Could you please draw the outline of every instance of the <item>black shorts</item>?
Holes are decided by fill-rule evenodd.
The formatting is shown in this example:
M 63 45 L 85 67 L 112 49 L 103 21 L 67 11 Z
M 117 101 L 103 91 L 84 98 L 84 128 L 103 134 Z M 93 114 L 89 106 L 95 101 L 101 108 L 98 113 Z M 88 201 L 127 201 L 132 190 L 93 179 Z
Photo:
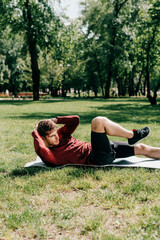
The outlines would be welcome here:
M 124 142 L 120 142 L 116 141 L 114 142 L 110 142 L 106 134 L 107 133 L 97 133 L 92 131 L 91 134 L 91 141 L 92 149 L 90 155 L 91 164 L 100 165 L 111 164 L 114 160 L 116 158 L 120 158 L 132 156 L 134 155 L 134 147 L 129 146 L 128 143 Z

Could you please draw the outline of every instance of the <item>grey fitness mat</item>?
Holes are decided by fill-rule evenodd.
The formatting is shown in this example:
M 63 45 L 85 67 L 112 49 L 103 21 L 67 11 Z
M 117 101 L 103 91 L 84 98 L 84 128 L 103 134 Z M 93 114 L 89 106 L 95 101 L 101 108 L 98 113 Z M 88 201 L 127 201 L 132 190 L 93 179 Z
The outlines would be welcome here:
M 61 166 L 59 166 L 51 167 L 55 169 L 60 168 L 71 166 L 84 167 L 92 167 L 96 168 L 96 167 L 100 168 L 109 167 L 138 167 L 149 168 L 160 169 L 160 159 L 142 158 L 137 157 L 135 156 L 131 156 L 133 157 L 123 158 L 119 158 L 115 159 L 113 163 L 112 164 L 104 165 L 95 165 L 77 164 L 68 164 Z M 37 156 L 36 160 L 28 163 L 24 165 L 26 166 L 23 167 L 39 167 L 52 168 L 50 167 L 49 167 L 44 163 L 43 162 L 39 156 Z

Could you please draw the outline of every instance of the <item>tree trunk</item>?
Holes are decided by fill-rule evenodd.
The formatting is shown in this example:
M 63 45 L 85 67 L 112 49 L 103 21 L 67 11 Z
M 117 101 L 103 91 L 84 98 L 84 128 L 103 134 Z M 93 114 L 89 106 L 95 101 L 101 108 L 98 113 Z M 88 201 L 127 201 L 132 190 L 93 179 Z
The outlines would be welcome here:
M 78 95 L 80 99 L 80 89 L 78 89 Z
M 147 97 L 149 101 L 151 104 L 152 105 L 156 105 L 157 103 L 156 99 L 157 95 L 156 91 L 155 93 L 154 91 L 154 96 L 152 97 L 150 93 L 150 77 L 149 73 L 148 64 L 147 65 L 146 74 L 147 88 Z
M 96 99 L 97 97 L 97 91 L 98 90 L 94 89 L 93 90 L 95 97 Z
M 26 16 L 24 11 L 24 17 L 27 21 L 27 39 L 29 47 L 29 50 L 31 58 L 31 67 L 32 71 L 33 89 L 33 100 L 39 100 L 39 93 L 40 75 L 40 71 L 38 65 L 38 54 L 36 44 L 36 37 L 33 28 L 33 24 L 34 26 L 32 19 L 31 12 L 31 8 L 29 2 L 29 0 L 26 0 L 25 5 L 27 12 Z
M 106 84 L 105 89 L 105 98 L 109 98 L 110 96 L 110 89 L 112 74 L 112 60 L 113 62 L 112 57 L 110 57 L 109 61 L 108 72 Z
M 150 80 L 149 67 L 149 47 L 147 50 L 147 58 L 146 71 L 146 76 L 145 77 L 147 85 L 147 96 L 149 99 L 150 93 Z
M 150 93 L 150 81 L 149 66 L 149 58 L 150 48 L 150 44 L 147 49 L 147 59 L 146 70 L 146 74 L 145 78 L 147 85 L 147 97 L 149 101 L 151 104 L 152 105 L 156 105 L 157 101 L 156 103 L 156 94 L 152 97 Z
M 149 101 L 151 104 L 152 105 L 156 105 L 157 102 L 156 101 L 157 94 L 155 93 L 153 97 L 151 96 L 150 91 L 150 77 L 149 68 L 150 56 L 150 52 L 151 46 L 155 38 L 155 35 L 157 27 L 155 26 L 154 30 L 153 28 L 153 33 L 151 38 L 149 42 L 146 50 L 147 58 L 146 70 L 146 74 L 145 78 L 147 85 L 147 97 Z
M 33 43 L 30 47 L 31 63 L 32 72 L 33 88 L 33 100 L 39 100 L 39 92 L 40 76 L 40 71 L 38 67 L 38 58 L 36 49 L 36 45 L 33 45 Z
M 65 74 L 64 72 L 62 83 L 62 97 L 64 97 L 65 99 L 67 91 L 66 89 L 65 78 Z
M 148 97 L 148 99 L 151 104 L 152 105 L 156 105 L 157 104 L 157 100 L 156 99 L 157 95 L 154 94 L 153 98 L 150 94 Z
M 140 89 L 141 81 L 142 77 L 143 69 L 142 70 L 140 73 L 138 82 L 136 88 L 136 97 Z
M 108 72 L 106 84 L 105 89 L 105 98 L 109 98 L 110 96 L 110 90 L 112 75 L 114 56 L 115 39 L 116 37 L 116 27 L 114 26 L 112 26 L 112 37 L 110 45 L 111 45 L 110 47 L 110 51 L 108 61 Z
M 151 104 L 152 105 L 156 105 L 157 103 L 157 99 L 156 101 L 157 95 L 157 91 L 159 90 L 160 86 L 160 80 L 156 87 L 154 91 L 154 93 L 153 98 L 150 94 L 149 99 L 149 100 Z
M 145 96 L 146 94 L 146 80 L 145 78 L 143 85 L 142 95 Z
M 103 79 L 101 75 L 100 64 L 98 60 L 97 56 L 95 53 L 95 58 L 96 62 L 98 75 L 100 80 L 100 84 L 102 93 L 103 98 L 104 96 L 104 92 Z
M 56 88 L 51 88 L 51 96 L 53 97 L 57 97 L 58 95 L 58 89 Z
M 134 78 L 132 72 L 129 77 L 129 86 L 128 93 L 129 91 L 129 96 L 134 96 Z
M 114 22 L 116 20 L 117 20 L 119 13 L 122 8 L 128 0 L 125 0 L 122 2 L 120 4 L 118 0 L 116 0 L 114 4 L 114 9 L 113 14 L 114 12 L 114 18 L 112 19 L 112 23 L 110 37 L 111 38 L 110 45 L 110 51 L 108 61 L 108 74 L 105 89 L 105 98 L 109 98 L 110 96 L 110 90 L 112 75 L 113 67 L 114 55 L 115 41 L 117 32 L 117 28 Z

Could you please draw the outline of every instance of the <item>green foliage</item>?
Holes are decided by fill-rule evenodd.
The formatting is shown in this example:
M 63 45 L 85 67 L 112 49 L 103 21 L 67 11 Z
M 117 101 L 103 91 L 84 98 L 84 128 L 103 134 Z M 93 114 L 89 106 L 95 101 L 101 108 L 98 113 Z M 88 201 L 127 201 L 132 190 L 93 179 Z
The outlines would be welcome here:
M 4 55 L 0 55 L 0 70 L 1 74 L 0 79 L 1 77 L 0 84 L 1 88 L 0 90 L 3 91 L 3 87 L 1 86 L 4 86 L 8 84 L 9 82 L 10 70 L 9 72 L 8 66 L 5 65 L 5 61 L 6 59 Z
M 100 75 L 104 76 L 105 82 L 105 96 L 109 96 L 109 91 L 112 81 L 114 86 L 117 83 L 119 95 L 126 95 L 127 92 L 131 96 L 136 94 L 139 89 L 145 94 L 145 89 L 147 70 L 147 65 L 148 53 L 150 58 L 149 65 L 149 71 L 152 77 L 149 81 L 155 82 L 153 70 L 155 66 L 158 67 L 159 57 L 159 16 L 158 12 L 159 8 L 159 3 L 155 1 L 132 1 L 126 0 L 105 1 L 101 0 L 93 1 L 88 0 L 82 2 L 84 21 L 84 25 L 87 25 L 88 37 L 92 39 L 97 47 L 99 52 L 96 52 L 95 47 L 92 51 L 92 61 L 97 58 L 99 61 L 99 65 L 103 67 L 99 69 Z M 91 62 L 89 65 L 89 69 L 93 69 Z M 149 84 L 147 84 L 148 92 L 150 91 Z M 95 68 L 92 72 L 98 72 Z M 93 57 L 98 53 L 98 57 Z M 93 82 L 97 82 L 93 77 Z M 104 80 L 103 80 L 101 85 L 104 85 Z M 157 92 L 157 84 L 155 88 Z M 153 35 L 154 33 L 154 38 L 152 41 Z
M 24 60 L 23 59 L 19 57 L 18 60 L 18 65 L 17 67 L 19 71 L 19 82 L 20 86 L 19 88 L 23 93 L 23 91 L 27 91 L 31 92 L 32 90 L 32 76 L 30 62 L 30 57 L 28 53 Z
M 10 89 L 8 90 L 14 93 L 12 94 L 16 94 L 20 89 L 21 88 L 20 83 L 21 79 L 20 78 L 20 69 L 18 69 L 18 59 L 23 56 L 21 56 L 21 52 L 23 41 L 22 37 L 18 36 L 20 35 L 12 36 L 11 34 L 11 30 L 8 26 L 3 32 L 3 34 L 1 36 L 0 43 L 1 63 L 1 81 L 0 83 L 1 87 L 1 91 L 5 91 L 5 89 Z
M 64 98 L 71 89 L 80 94 L 81 90 L 88 94 L 91 89 L 96 97 L 99 94 L 105 97 L 109 97 L 112 90 L 118 89 L 118 94 L 121 96 L 142 94 L 147 95 L 151 103 L 156 103 L 157 93 L 160 85 L 159 76 L 160 35 L 159 14 L 160 5 L 158 1 L 150 0 L 106 0 L 86 0 L 81 2 L 82 13 L 82 17 L 76 20 L 72 21 L 64 17 L 60 19 L 56 14 L 53 6 L 53 2 L 41 0 L 24 0 L 16 1 L 12 0 L 4 1 L 0 0 L 0 31 L 1 35 L 0 44 L 0 60 L 1 78 L 0 82 L 1 92 L 7 88 L 15 94 L 20 91 L 33 91 L 38 98 L 38 89 L 45 91 L 49 89 L 52 96 L 58 96 L 60 88 Z
M 11 0 L 6 3 L 5 1 L 2 5 L 2 12 L 6 10 L 6 15 L 2 16 L 2 19 L 6 21 L 5 26 L 9 25 L 12 31 L 12 36 L 16 36 L 21 33 L 24 41 L 23 47 L 24 46 L 23 50 L 25 49 L 24 53 L 27 55 L 27 52 L 29 52 L 31 61 L 31 67 L 33 86 L 33 91 L 34 99 L 38 101 L 39 95 L 39 89 L 40 73 L 38 64 L 39 48 L 43 49 L 47 47 L 47 48 L 55 42 L 56 36 L 56 28 L 59 21 L 55 15 L 51 8 L 46 1 L 30 1 L 28 0 L 14 1 Z M 25 82 L 21 87 L 23 91 L 24 88 Z

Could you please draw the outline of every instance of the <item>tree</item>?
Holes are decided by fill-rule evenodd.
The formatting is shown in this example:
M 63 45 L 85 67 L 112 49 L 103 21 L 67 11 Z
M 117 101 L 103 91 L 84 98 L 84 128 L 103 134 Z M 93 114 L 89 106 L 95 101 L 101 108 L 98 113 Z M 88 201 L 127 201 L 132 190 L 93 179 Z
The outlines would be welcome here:
M 9 70 L 7 65 L 5 64 L 5 60 L 6 60 L 5 56 L 0 54 L 0 73 L 1 71 L 0 78 L 0 89 L 1 93 L 2 91 L 4 92 L 7 88 L 8 90 L 8 86 L 10 74 L 10 70 Z
M 6 28 L 6 29 L 1 32 L 0 47 L 0 53 L 3 59 L 2 68 L 5 69 L 5 74 L 3 74 L 4 72 L 2 69 L 3 80 L 5 80 L 1 82 L 1 87 L 4 92 L 6 88 L 7 89 L 15 95 L 19 92 L 20 88 L 20 71 L 18 67 L 18 59 L 20 58 L 22 46 L 23 44 L 23 38 L 20 36 L 11 34 L 11 31 L 9 27 Z M 6 73 L 6 69 L 8 69 L 7 71 Z
M 8 14 L 6 18 L 6 22 L 11 26 L 13 34 L 19 33 L 23 33 L 24 41 L 25 42 L 24 46 L 29 52 L 31 60 L 32 77 L 33 83 L 33 99 L 38 101 L 39 97 L 40 70 L 38 62 L 39 52 L 39 48 L 43 49 L 44 47 L 48 47 L 55 38 L 56 27 L 55 26 L 59 21 L 51 8 L 48 4 L 48 1 L 42 0 L 23 0 L 17 1 L 9 0 L 8 3 L 3 4 Z
M 95 36 L 89 37 L 86 35 L 84 38 L 83 58 L 85 61 L 85 69 L 87 81 L 86 85 L 88 90 L 92 89 L 96 98 L 100 88 L 101 90 L 102 96 L 104 96 L 104 78 L 105 74 L 102 74 L 104 69 L 103 62 L 101 58 L 101 53 L 102 49 L 101 46 L 97 40 L 93 37 Z
M 57 45 L 56 58 L 60 67 L 62 75 L 61 87 L 62 91 L 62 97 L 65 97 L 67 92 L 70 88 L 74 88 L 74 89 L 79 91 L 84 88 L 85 82 L 84 72 L 85 70 L 85 65 L 84 61 L 82 57 L 84 48 L 83 47 L 83 34 L 81 31 L 79 22 L 74 21 L 67 25 L 62 25 L 57 38 Z
M 143 20 L 143 21 L 139 28 L 139 33 L 140 39 L 144 53 L 144 66 L 145 72 L 144 70 L 145 78 L 145 83 L 147 86 L 147 95 L 148 99 L 152 105 L 156 104 L 157 92 L 159 88 L 160 84 L 160 81 L 157 81 L 157 85 L 154 84 L 153 95 L 153 97 L 151 93 L 151 80 L 152 82 L 151 76 L 154 82 L 155 80 L 156 79 L 152 76 L 155 76 L 155 66 L 159 67 L 157 66 L 159 65 L 160 43 L 160 15 L 159 17 L 160 4 L 159 2 L 151 1 L 150 4 L 151 4 L 147 12 L 145 11 L 141 11 L 141 16 Z
M 105 61 L 106 74 L 105 97 L 108 98 L 109 96 L 110 91 L 111 81 L 113 77 L 113 72 L 115 71 L 112 66 L 115 66 L 114 61 L 116 57 L 117 53 L 116 54 L 117 49 L 121 47 L 119 43 L 118 38 L 120 36 L 120 32 L 124 23 L 124 21 L 122 18 L 122 11 L 124 15 L 123 9 L 128 1 L 129 0 L 121 0 L 107 1 L 99 0 L 97 1 L 88 1 L 85 3 L 83 3 L 84 7 L 83 13 L 84 15 L 84 23 L 89 26 L 88 27 L 88 33 L 93 35 L 100 41 L 103 46 L 103 62 Z
M 40 52 L 39 63 L 41 71 L 40 88 L 44 91 L 49 88 L 52 97 L 57 97 L 58 95 L 58 90 L 60 90 L 61 85 L 63 77 L 63 72 L 59 63 L 58 60 L 55 60 L 55 55 L 53 49 L 48 52 L 50 53 L 43 51 L 42 53 L 42 51 Z

